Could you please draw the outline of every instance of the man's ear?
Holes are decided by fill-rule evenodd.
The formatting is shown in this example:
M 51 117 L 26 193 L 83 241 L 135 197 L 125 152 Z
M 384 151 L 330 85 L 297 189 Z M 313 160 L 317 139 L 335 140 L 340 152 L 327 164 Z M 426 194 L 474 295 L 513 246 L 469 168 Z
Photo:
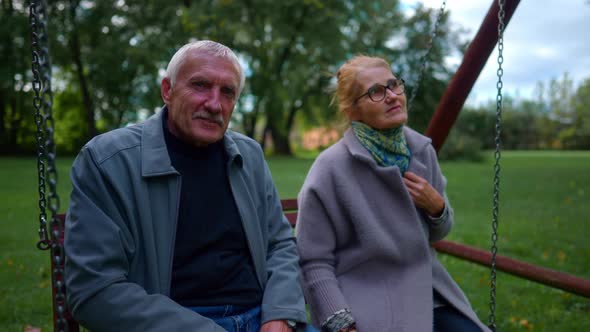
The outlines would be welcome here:
M 171 93 L 172 87 L 170 79 L 166 77 L 162 79 L 161 84 L 161 95 L 163 100 L 165 104 L 169 104 Z

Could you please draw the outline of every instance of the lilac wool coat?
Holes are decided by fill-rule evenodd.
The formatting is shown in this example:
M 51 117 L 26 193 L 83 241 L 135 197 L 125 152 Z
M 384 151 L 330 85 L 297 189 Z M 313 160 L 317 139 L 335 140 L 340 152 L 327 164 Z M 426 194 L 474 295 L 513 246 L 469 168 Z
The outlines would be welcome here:
M 477 317 L 464 294 L 438 260 L 431 243 L 444 238 L 450 230 L 453 223 L 453 211 L 447 201 L 447 216 L 442 223 L 435 223 L 421 210 L 416 208 L 403 183 L 399 167 L 379 167 L 349 128 L 341 140 L 320 154 L 312 166 L 299 195 L 299 211 L 296 230 L 304 290 L 314 324 L 319 327 L 330 315 L 344 308 L 350 309 L 360 332 L 388 332 L 392 331 L 433 332 L 433 288 L 437 290 L 446 300 L 485 331 L 490 331 Z M 446 180 L 442 174 L 430 139 L 404 126 L 404 133 L 413 156 L 408 170 L 426 179 L 439 193 L 444 194 Z

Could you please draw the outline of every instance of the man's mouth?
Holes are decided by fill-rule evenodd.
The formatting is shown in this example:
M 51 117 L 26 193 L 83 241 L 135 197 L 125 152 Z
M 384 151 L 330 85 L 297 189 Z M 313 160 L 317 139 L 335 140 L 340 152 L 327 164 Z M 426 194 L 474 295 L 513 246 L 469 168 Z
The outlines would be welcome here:
M 192 118 L 193 120 L 198 119 L 206 120 L 206 121 L 214 123 L 222 127 L 224 126 L 224 120 L 221 114 L 212 114 L 207 112 L 201 111 L 197 111 L 192 113 Z

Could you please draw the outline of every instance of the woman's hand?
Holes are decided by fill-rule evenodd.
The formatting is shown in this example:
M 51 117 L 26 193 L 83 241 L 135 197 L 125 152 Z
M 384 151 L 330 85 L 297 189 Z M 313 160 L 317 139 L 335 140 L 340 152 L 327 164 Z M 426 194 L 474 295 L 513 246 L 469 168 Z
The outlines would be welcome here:
M 410 171 L 405 172 L 403 180 L 416 206 L 424 210 L 432 217 L 438 217 L 443 212 L 445 204 L 442 195 L 437 191 L 423 178 Z

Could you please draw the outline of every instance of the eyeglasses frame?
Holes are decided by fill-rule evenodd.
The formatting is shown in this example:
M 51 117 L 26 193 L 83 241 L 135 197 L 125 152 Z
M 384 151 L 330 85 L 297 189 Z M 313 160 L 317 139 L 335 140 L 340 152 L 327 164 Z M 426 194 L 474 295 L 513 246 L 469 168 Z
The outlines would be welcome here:
M 379 102 L 385 99 L 386 95 L 387 95 L 386 90 L 390 90 L 391 91 L 396 95 L 401 95 L 405 93 L 405 80 L 402 78 L 398 78 L 396 79 L 388 80 L 388 84 L 386 85 L 379 84 L 377 83 L 373 85 L 362 95 L 356 98 L 354 102 L 355 104 L 362 98 L 369 95 L 369 99 L 374 102 Z M 379 86 L 384 88 L 385 89 L 385 93 L 384 93 L 382 98 L 378 100 L 374 100 L 370 95 L 370 90 L 377 86 Z M 402 86 L 402 92 L 400 93 L 395 92 L 394 90 L 389 87 L 389 82 L 391 82 L 392 81 L 396 81 L 397 85 L 398 86 Z

